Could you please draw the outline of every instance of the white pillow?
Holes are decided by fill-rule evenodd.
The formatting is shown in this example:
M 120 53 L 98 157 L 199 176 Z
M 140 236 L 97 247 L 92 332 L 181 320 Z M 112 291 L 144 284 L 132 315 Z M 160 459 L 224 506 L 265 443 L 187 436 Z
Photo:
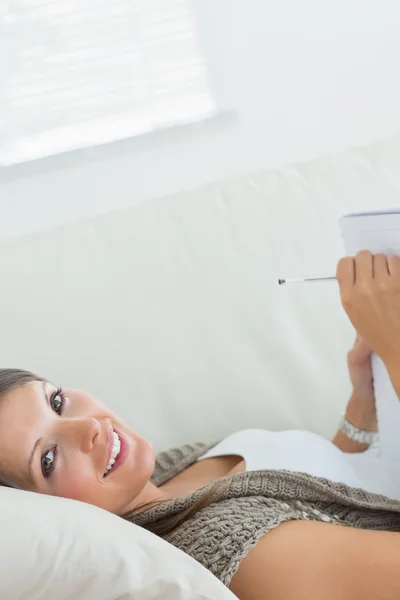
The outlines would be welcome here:
M 236 597 L 215 577 L 192 558 L 155 535 L 102 509 L 77 501 L 6 488 L 0 488 L 0 597 L 9 600 L 150 600 L 158 598 L 165 600 L 232 600 Z

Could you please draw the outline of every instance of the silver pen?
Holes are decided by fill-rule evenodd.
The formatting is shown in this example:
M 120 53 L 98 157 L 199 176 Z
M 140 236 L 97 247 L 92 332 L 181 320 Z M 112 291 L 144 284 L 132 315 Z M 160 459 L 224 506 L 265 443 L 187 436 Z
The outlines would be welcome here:
M 336 276 L 331 276 L 329 277 L 320 277 L 300 278 L 279 279 L 278 280 L 278 284 L 281 285 L 287 283 L 303 282 L 312 281 L 313 281 L 336 280 Z

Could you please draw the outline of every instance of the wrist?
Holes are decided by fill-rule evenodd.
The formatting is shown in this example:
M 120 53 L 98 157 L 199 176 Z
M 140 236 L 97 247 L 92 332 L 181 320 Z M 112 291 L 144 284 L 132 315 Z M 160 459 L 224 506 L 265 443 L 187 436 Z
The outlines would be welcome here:
M 347 438 L 353 442 L 355 442 L 359 445 L 364 447 L 369 446 L 377 441 L 378 437 L 378 431 L 370 431 L 363 429 L 358 428 L 353 425 L 346 417 L 342 417 L 339 426 L 339 432 Z
M 345 416 L 350 423 L 359 429 L 370 431 L 377 431 L 378 429 L 375 402 L 374 396 L 366 398 L 355 391 L 353 391 L 346 409 Z

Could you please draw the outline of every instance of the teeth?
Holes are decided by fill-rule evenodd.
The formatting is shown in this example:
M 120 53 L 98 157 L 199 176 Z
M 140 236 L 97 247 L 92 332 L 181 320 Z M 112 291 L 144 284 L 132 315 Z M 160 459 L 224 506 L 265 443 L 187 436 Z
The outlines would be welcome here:
M 109 463 L 104 473 L 104 476 L 108 474 L 115 463 L 115 461 L 120 451 L 120 447 L 121 447 L 120 441 L 118 435 L 113 431 L 114 442 L 111 454 Z

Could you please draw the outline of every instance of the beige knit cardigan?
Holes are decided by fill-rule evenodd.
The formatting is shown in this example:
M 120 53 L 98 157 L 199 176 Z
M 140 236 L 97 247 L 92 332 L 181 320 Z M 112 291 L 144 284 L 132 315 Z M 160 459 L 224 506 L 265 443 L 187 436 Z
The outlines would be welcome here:
M 263 535 L 285 521 L 302 519 L 327 522 L 358 528 L 394 531 L 400 531 L 400 502 L 345 485 L 302 473 L 273 470 L 261 470 L 240 473 L 224 478 L 229 487 L 220 500 L 199 511 L 194 517 L 186 521 L 163 538 L 193 557 L 228 586 L 241 561 Z M 151 481 L 158 487 L 192 464 L 214 444 L 194 443 L 159 453 L 156 458 L 156 465 Z M 177 514 L 189 506 L 200 496 L 207 493 L 214 484 L 209 484 L 189 494 L 161 504 L 135 516 L 133 522 L 144 527 L 149 524 Z

